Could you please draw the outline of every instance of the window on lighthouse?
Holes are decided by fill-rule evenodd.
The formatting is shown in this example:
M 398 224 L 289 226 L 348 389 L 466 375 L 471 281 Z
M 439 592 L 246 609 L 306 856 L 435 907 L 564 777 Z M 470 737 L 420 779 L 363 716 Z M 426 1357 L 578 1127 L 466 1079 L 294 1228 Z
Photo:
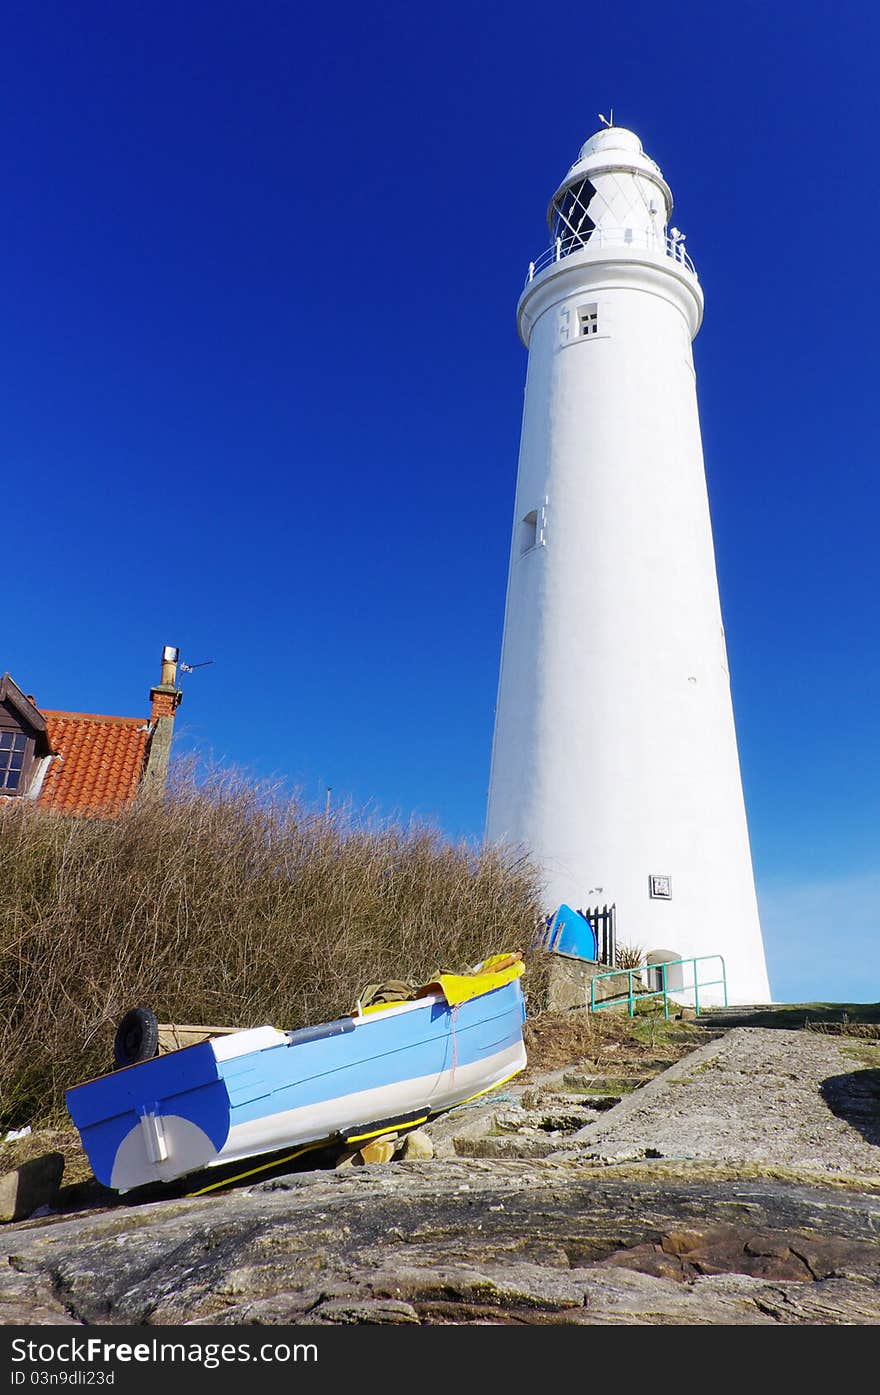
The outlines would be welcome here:
M 588 336 L 596 334 L 598 330 L 598 309 L 596 304 L 579 307 L 578 314 L 579 332 L 580 336 Z
M 520 526 L 520 555 L 524 554 L 534 548 L 537 543 L 537 525 L 538 517 L 537 510 L 531 510 L 522 520 Z

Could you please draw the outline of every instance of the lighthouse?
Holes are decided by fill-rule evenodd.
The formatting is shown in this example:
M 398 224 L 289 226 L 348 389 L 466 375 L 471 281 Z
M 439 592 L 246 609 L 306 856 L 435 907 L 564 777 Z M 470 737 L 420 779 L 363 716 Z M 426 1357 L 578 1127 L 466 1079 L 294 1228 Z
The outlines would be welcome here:
M 673 193 L 634 132 L 612 124 L 588 139 L 549 203 L 550 246 L 531 263 L 517 307 L 518 330 L 528 356 L 486 824 L 487 841 L 529 851 L 540 870 L 547 909 L 615 904 L 618 942 L 642 948 L 650 964 L 719 956 L 696 966 L 698 981 L 723 980 L 700 990 L 700 1003 L 728 1002 L 757 1003 L 770 1001 L 737 745 L 701 439 L 692 343 L 703 318 L 703 291 L 682 233 L 671 224 Z M 687 989 L 696 970 L 687 964 L 667 971 L 667 987 Z

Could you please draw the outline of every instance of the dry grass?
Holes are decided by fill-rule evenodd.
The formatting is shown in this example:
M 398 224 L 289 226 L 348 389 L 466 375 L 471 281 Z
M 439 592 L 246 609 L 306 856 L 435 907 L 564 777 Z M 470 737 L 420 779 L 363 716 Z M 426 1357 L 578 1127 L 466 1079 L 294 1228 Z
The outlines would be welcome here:
M 580 1065 L 603 1070 L 611 1069 L 623 1076 L 632 1071 L 670 1064 L 706 1041 L 704 1030 L 694 1024 L 663 1020 L 662 1015 L 650 1017 L 645 1013 L 635 1020 L 624 1014 L 609 1012 L 590 1013 L 582 1009 L 540 1012 L 526 1021 L 524 1031 L 528 1060 L 528 1076 Z
M 56 1129 L 40 1129 L 24 1138 L 9 1142 L 0 1143 L 0 1176 L 32 1160 L 53 1152 L 60 1153 L 64 1159 L 63 1182 L 65 1186 L 94 1180 L 90 1165 L 81 1145 L 79 1135 L 68 1119 L 67 1126 Z
M 870 1040 L 880 1040 L 880 1023 L 860 1022 L 844 1022 L 840 1023 L 826 1022 L 815 1022 L 807 1021 L 805 1025 L 805 1030 L 824 1035 L 865 1039 Z
M 465 968 L 494 951 L 527 950 L 540 914 L 533 868 L 462 842 L 454 844 L 427 826 L 368 825 L 347 813 L 317 814 L 234 775 L 222 774 L 199 786 L 184 772 L 164 802 L 139 801 L 114 821 L 50 818 L 21 803 L 0 810 L 0 1128 L 66 1121 L 64 1089 L 111 1067 L 114 1027 L 130 1006 L 148 1005 L 161 1020 L 247 1027 L 267 1022 L 286 1028 L 322 1021 L 350 1010 L 364 984 L 390 978 L 423 979 L 442 968 Z M 540 1008 L 547 970 L 539 960 L 527 980 L 530 1010 Z

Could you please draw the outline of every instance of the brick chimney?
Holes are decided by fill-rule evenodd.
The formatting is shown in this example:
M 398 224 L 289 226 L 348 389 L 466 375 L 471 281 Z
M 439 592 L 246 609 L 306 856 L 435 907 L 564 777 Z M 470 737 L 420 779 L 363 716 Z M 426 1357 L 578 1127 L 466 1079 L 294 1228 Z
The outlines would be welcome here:
M 179 648 L 166 645 L 163 649 L 160 683 L 150 689 L 151 706 L 150 723 L 151 733 L 144 776 L 144 786 L 147 792 L 162 794 L 167 778 L 175 713 L 182 699 L 182 694 L 176 685 Z

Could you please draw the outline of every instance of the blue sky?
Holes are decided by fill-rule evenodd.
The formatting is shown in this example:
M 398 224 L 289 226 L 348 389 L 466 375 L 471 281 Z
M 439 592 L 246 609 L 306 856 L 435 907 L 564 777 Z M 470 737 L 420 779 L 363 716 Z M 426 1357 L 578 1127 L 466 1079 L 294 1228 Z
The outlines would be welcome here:
M 526 357 L 515 333 L 514 310 L 529 259 L 545 246 L 547 199 L 603 113 L 636 130 L 668 178 L 707 299 L 695 351 L 706 461 L 752 847 L 773 991 L 780 998 L 880 999 L 880 775 L 878 622 L 877 197 L 879 11 L 866 4 L 577 4 L 338 5 L 159 3 L 9 5 L 0 62 L 0 160 L 4 201 L 0 357 L 8 604 L 0 663 L 42 706 L 141 715 L 166 642 L 202 668 L 184 676 L 176 747 L 280 781 L 310 802 L 349 800 L 387 816 L 428 818 L 452 835 L 479 838 L 484 816 Z

